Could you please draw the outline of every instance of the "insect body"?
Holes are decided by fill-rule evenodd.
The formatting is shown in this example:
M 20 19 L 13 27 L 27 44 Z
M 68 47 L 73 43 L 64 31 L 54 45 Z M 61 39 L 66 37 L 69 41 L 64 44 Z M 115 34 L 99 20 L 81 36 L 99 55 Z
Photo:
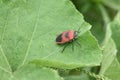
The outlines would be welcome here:
M 72 42 L 72 50 L 74 50 L 74 46 L 73 41 L 76 39 L 79 32 L 79 28 L 78 31 L 70 30 L 62 32 L 61 34 L 57 36 L 56 41 L 57 44 L 66 44 L 63 49 L 62 52 L 63 52 L 65 48 L 66 48 L 68 44 L 66 43 Z M 77 43 L 80 45 L 80 43 L 78 41 Z
M 76 35 L 76 32 L 72 30 L 67 30 L 69 31 L 62 32 L 56 39 L 56 43 L 59 44 L 64 44 L 71 41 L 75 39 Z

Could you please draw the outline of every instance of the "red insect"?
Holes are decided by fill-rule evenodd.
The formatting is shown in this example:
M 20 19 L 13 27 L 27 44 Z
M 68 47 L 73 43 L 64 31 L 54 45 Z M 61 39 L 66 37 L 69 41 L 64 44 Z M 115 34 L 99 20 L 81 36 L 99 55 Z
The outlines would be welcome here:
M 57 36 L 56 41 L 57 44 L 62 44 L 66 44 L 64 47 L 62 51 L 63 52 L 65 48 L 66 48 L 68 44 L 65 43 L 67 43 L 72 42 L 72 49 L 74 52 L 74 46 L 73 41 L 77 38 L 79 32 L 80 27 L 78 30 L 78 31 L 70 30 L 62 32 L 61 34 Z M 78 41 L 77 43 L 80 45 L 80 43 Z

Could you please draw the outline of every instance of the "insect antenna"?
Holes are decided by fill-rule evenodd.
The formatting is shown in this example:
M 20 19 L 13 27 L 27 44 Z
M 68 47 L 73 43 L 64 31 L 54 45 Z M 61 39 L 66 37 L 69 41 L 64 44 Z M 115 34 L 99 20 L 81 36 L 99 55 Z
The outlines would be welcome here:
M 79 34 L 80 32 L 80 26 L 76 32 Z
M 80 33 L 80 26 L 76 32 L 75 30 L 76 36 L 75 38 L 78 38 L 78 34 Z

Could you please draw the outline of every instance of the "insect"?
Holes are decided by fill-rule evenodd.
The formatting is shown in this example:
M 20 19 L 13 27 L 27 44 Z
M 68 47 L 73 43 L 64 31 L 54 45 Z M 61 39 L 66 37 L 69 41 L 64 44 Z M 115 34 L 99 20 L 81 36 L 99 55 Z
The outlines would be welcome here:
M 78 36 L 78 34 L 81 32 L 79 31 L 80 29 L 79 27 L 78 31 L 70 30 L 62 32 L 61 34 L 57 36 L 56 41 L 57 44 L 66 44 L 63 49 L 62 52 L 63 52 L 68 45 L 68 43 L 70 43 L 71 41 L 72 45 L 72 49 L 74 52 L 74 43 L 73 45 L 74 40 L 76 40 Z M 76 41 L 77 42 L 80 46 L 80 43 Z

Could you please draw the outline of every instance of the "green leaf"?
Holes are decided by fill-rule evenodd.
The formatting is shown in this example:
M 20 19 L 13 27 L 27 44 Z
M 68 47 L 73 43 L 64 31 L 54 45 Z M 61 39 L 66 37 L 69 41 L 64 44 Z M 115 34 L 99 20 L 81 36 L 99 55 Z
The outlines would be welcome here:
M 119 37 L 120 32 L 120 21 L 119 23 L 120 19 L 120 11 L 119 11 L 113 22 L 111 24 L 112 33 L 112 37 L 114 40 L 116 44 L 117 48 L 117 54 L 118 60 L 120 63 L 120 43 L 119 45 L 120 41 L 120 35 Z
M 101 0 L 103 3 L 104 4 L 107 6 L 116 10 L 120 10 L 120 0 Z
M 120 75 L 120 65 L 118 61 L 117 62 L 117 58 L 115 58 L 111 65 L 109 67 L 105 72 L 104 75 L 113 80 L 119 80 L 120 78 L 119 73 Z
M 36 80 L 40 79 L 38 80 L 64 80 L 60 77 L 59 77 L 56 71 L 48 68 L 42 68 L 36 67 L 32 65 L 28 65 L 24 66 L 21 68 L 15 71 L 14 73 L 11 71 L 9 63 L 8 63 L 6 58 L 3 52 L 1 46 L 0 49 L 0 64 L 1 62 L 0 67 L 0 80 L 34 80 L 32 79 Z
M 65 49 L 64 53 L 61 53 L 60 50 L 61 49 L 63 49 L 63 47 L 61 48 L 61 47 L 52 53 L 51 54 L 47 54 L 45 57 L 37 59 L 32 61 L 32 63 L 36 63 L 38 65 L 50 66 L 62 68 L 69 69 L 80 67 L 87 66 L 92 66 L 96 65 L 95 66 L 100 64 L 102 56 L 101 54 L 101 50 L 99 48 L 97 43 L 96 45 L 96 41 L 95 39 L 91 34 L 90 32 L 86 32 L 86 33 L 78 38 L 79 43 L 80 41 L 81 46 L 80 46 L 74 42 L 75 43 L 74 48 L 74 50 L 75 48 L 74 53 L 71 48 L 72 44 L 71 44 Z
M 108 30 L 106 30 L 107 32 L 106 33 L 106 37 L 104 43 L 104 49 L 103 54 L 104 52 L 103 57 L 104 55 L 101 68 L 100 73 L 101 74 L 102 74 L 112 80 L 119 80 L 120 78 L 119 76 L 120 72 L 119 74 L 120 70 L 120 65 L 118 61 L 117 62 L 116 54 L 118 50 L 118 56 L 119 54 L 119 34 L 118 36 L 119 32 L 120 29 L 118 28 L 120 27 L 119 23 L 119 19 L 120 17 L 119 12 L 118 14 L 115 18 L 113 22 L 109 23 L 109 25 L 107 27 Z M 111 34 L 111 32 L 112 33 L 112 37 Z M 112 28 L 112 32 L 111 31 Z
M 17 80 L 62 80 L 64 79 L 59 76 L 58 75 L 56 71 L 48 68 L 41 68 L 33 66 L 26 66 L 16 71 L 13 75 L 14 76 L 16 76 L 11 79 L 12 80 L 16 80 L 17 77 Z
M 11 70 L 11 69 L 8 63 L 3 51 L 0 45 L 0 79 L 4 80 L 8 80 L 11 75 L 10 76 Z
M 111 33 L 111 29 L 110 26 L 111 28 L 110 24 L 110 20 L 105 9 L 102 5 L 99 5 L 100 9 L 102 13 L 103 18 L 104 16 L 104 21 L 106 29 L 106 32 L 104 40 L 102 44 L 103 50 L 103 58 L 100 71 L 99 74 L 103 74 L 110 65 L 114 59 L 115 55 L 116 57 L 116 52 L 117 52 L 115 43 L 111 37 L 112 31 Z
M 113 61 L 116 55 L 117 49 L 116 51 L 116 46 L 112 38 L 109 38 L 109 40 L 106 40 L 109 42 L 104 43 L 103 48 L 104 46 L 103 54 L 103 58 L 101 66 L 100 73 L 98 74 L 104 74 L 105 70 L 106 71 Z
M 2 20 L 2 22 L 0 22 L 0 43 L 8 62 L 13 70 L 15 70 L 28 63 L 29 62 L 33 62 L 37 64 L 37 65 L 54 67 L 65 68 L 73 68 L 87 66 L 95 66 L 100 64 L 102 56 L 101 51 L 96 40 L 90 33 L 91 32 L 87 32 L 90 28 L 91 26 L 87 23 L 84 20 L 82 15 L 77 11 L 73 5 L 69 0 L 55 0 L 49 1 L 39 0 L 33 1 L 35 0 L 15 0 L 13 1 L 1 1 L 0 4 L 0 20 Z M 62 50 L 64 45 L 62 46 L 56 44 L 55 40 L 57 36 L 58 35 L 62 32 L 70 29 L 77 30 L 80 26 L 80 32 L 81 30 L 80 36 L 77 41 L 80 41 L 81 47 L 79 45 L 75 44 L 74 48 L 76 49 L 72 52 L 71 45 L 71 44 L 67 47 L 63 53 L 61 53 L 61 49 Z
M 1 69 L 6 71 L 7 72 L 11 72 L 11 68 L 4 53 L 0 45 L 0 64 L 1 62 L 0 67 Z

